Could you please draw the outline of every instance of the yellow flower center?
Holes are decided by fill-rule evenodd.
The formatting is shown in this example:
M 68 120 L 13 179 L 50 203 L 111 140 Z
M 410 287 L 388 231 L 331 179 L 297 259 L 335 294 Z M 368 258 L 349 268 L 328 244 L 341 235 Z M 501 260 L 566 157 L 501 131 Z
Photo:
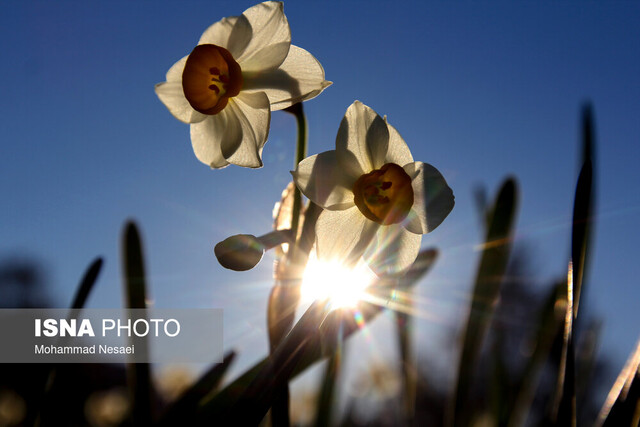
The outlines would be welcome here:
M 231 97 L 238 95 L 243 83 L 242 71 L 239 65 L 234 59 L 229 51 L 222 47 L 211 44 L 203 44 L 195 47 L 187 59 L 182 76 L 182 84 L 185 97 L 193 108 L 198 112 L 209 115 L 215 115 L 224 109 Z
M 406 218 L 414 202 L 414 195 L 409 175 L 398 164 L 388 163 L 379 168 L 358 178 L 353 187 L 354 202 L 364 216 L 371 220 L 383 225 L 399 223 Z

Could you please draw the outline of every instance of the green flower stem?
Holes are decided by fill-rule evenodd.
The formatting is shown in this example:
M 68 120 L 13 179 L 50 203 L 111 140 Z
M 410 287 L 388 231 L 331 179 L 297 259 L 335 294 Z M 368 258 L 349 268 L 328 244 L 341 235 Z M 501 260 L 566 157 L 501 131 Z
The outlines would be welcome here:
M 307 124 L 306 117 L 304 113 L 302 103 L 298 103 L 293 105 L 285 110 L 294 115 L 296 119 L 298 130 L 296 150 L 294 162 L 294 169 L 298 167 L 296 166 L 307 156 L 308 136 Z M 292 233 L 293 236 L 297 236 L 297 232 L 299 224 L 299 219 L 302 203 L 302 196 L 300 190 L 295 186 L 294 193 L 291 227 Z
M 268 318 L 269 340 L 272 353 L 291 329 L 294 321 L 295 309 L 299 300 L 299 280 L 277 280 L 270 296 L 268 307 Z M 282 261 L 288 264 L 288 271 L 303 271 L 311 247 L 307 248 L 303 242 L 309 239 L 309 225 L 313 234 L 315 228 L 315 221 L 318 217 L 308 212 L 305 217 L 302 236 L 297 240 L 302 204 L 302 195 L 298 188 L 294 186 L 290 236 L 294 244 L 290 246 L 289 252 Z M 290 397 L 287 381 L 276 390 L 274 399 L 271 406 L 271 421 L 273 426 L 290 426 L 289 403 Z M 306 118 L 303 111 L 302 103 L 297 103 L 285 110 L 295 116 L 298 130 L 294 169 L 307 156 L 307 127 Z
M 291 230 L 287 229 L 282 230 L 275 230 L 273 231 L 258 237 L 256 239 L 263 247 L 264 251 L 271 249 L 284 243 L 293 243 L 293 236 Z

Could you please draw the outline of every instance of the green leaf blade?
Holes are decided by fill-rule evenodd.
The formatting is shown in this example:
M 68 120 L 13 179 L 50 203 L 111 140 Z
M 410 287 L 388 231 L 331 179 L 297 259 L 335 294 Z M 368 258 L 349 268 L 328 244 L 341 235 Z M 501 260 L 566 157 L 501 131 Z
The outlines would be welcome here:
M 124 284 L 126 307 L 132 309 L 146 309 L 146 281 L 142 246 L 139 232 L 135 222 L 128 222 L 125 226 L 123 242 Z M 147 426 L 152 424 L 152 409 L 151 402 L 152 388 L 150 370 L 150 365 L 146 363 L 128 363 L 127 368 L 127 380 L 133 404 L 132 415 L 133 424 L 137 426 Z M 149 353 L 147 337 L 134 337 L 131 338 L 131 344 L 135 343 L 137 353 L 143 356 Z
M 472 301 L 466 327 L 458 371 L 458 380 L 455 395 L 448 416 L 451 425 L 469 425 L 472 416 L 471 411 L 465 410 L 471 389 L 473 372 L 477 363 L 484 338 L 487 332 L 494 311 L 503 277 L 508 262 L 518 200 L 517 184 L 514 178 L 509 178 L 502 185 L 488 219 L 487 233 L 472 295 Z

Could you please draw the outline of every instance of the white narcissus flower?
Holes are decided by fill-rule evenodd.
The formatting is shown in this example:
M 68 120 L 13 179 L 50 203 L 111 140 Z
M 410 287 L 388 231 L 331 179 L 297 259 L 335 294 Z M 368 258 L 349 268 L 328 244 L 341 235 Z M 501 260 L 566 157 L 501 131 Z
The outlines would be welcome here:
M 268 136 L 271 111 L 280 110 L 318 95 L 332 83 L 325 80 L 323 67 L 309 52 L 291 44 L 290 28 L 281 2 L 264 2 L 246 10 L 241 16 L 225 18 L 209 27 L 203 34 L 193 51 L 173 65 L 167 73 L 165 82 L 156 85 L 155 92 L 175 118 L 191 125 L 191 141 L 197 159 L 213 168 L 222 168 L 231 164 L 253 168 L 262 167 L 262 151 Z
M 454 194 L 438 170 L 429 164 L 414 161 L 406 144 L 397 131 L 374 111 L 356 100 L 348 109 L 341 123 L 336 140 L 336 150 L 328 151 L 304 159 L 292 173 L 297 186 L 311 201 L 324 208 L 316 223 L 316 249 L 320 259 L 336 259 L 353 265 L 362 255 L 377 274 L 397 273 L 409 267 L 415 260 L 419 252 L 422 236 L 436 228 L 454 207 Z

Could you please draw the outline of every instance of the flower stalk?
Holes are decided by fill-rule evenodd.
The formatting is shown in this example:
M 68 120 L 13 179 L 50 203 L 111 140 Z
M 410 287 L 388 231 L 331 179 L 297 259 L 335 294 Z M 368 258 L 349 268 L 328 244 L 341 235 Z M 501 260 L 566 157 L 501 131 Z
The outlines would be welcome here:
M 283 110 L 295 115 L 298 130 L 297 135 L 297 140 L 294 163 L 294 168 L 297 168 L 298 164 L 307 157 L 308 139 L 308 133 L 306 117 L 304 113 L 302 103 L 297 103 Z M 294 190 L 291 226 L 293 236 L 297 236 L 297 232 L 299 224 L 300 211 L 302 206 L 302 195 L 300 189 L 296 186 Z
M 321 210 L 318 206 L 312 204 L 304 215 L 302 234 L 297 239 L 302 207 L 302 194 L 298 188 L 294 186 L 293 200 L 291 214 L 291 227 L 289 232 L 295 242 L 278 263 L 274 286 L 271 293 L 268 305 L 268 326 L 270 348 L 273 352 L 292 328 L 295 316 L 295 311 L 300 298 L 300 281 L 309 256 L 315 237 L 315 224 Z M 294 169 L 307 155 L 307 124 L 301 102 L 284 109 L 295 116 L 297 125 L 297 138 Z M 290 424 L 289 413 L 290 400 L 288 384 L 284 384 L 277 392 L 271 410 L 271 420 L 273 426 L 286 426 Z

